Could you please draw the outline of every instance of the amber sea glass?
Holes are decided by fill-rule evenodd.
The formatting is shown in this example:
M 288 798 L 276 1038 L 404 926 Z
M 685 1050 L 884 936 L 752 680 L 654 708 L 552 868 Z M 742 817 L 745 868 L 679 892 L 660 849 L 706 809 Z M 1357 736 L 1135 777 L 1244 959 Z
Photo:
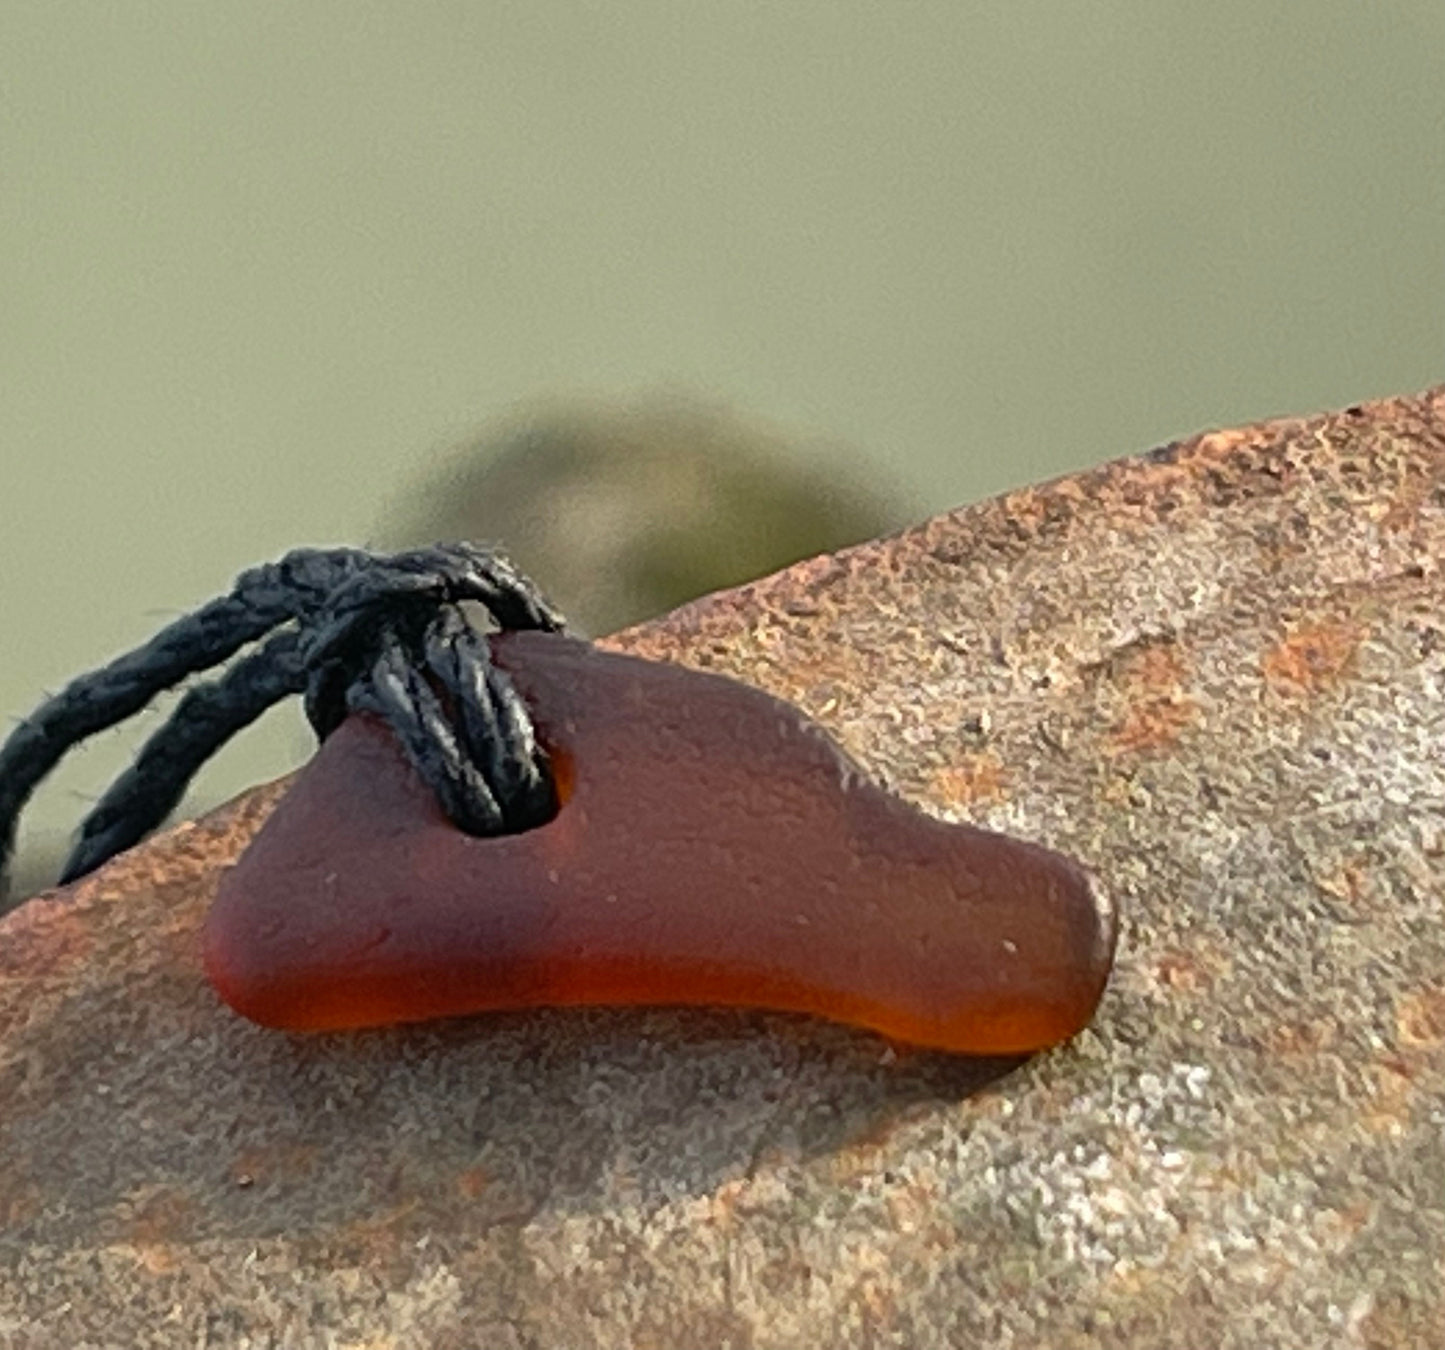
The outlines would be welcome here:
M 901 1041 L 969 1054 L 1029 1052 L 1067 1039 L 1089 1021 L 1106 983 L 1115 941 L 1115 913 L 1085 871 L 1065 857 L 1027 842 L 934 818 L 870 782 L 818 726 L 791 705 L 730 679 L 598 650 L 568 637 L 522 632 L 491 638 L 496 659 L 525 697 L 553 762 L 563 803 L 550 823 L 519 835 L 474 839 L 451 826 L 382 723 L 353 716 L 326 741 L 221 885 L 204 933 L 206 970 L 220 995 L 244 1017 L 291 1031 L 355 1028 L 484 1011 L 553 1005 L 728 1005 L 799 1011 L 874 1030 Z

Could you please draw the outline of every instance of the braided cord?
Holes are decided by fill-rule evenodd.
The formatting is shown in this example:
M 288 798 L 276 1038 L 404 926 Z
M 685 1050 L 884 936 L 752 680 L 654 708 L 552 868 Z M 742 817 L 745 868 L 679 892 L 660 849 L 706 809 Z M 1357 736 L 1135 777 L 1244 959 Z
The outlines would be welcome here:
M 160 825 L 181 800 L 192 778 L 221 745 L 264 713 L 273 703 L 304 690 L 306 679 L 294 632 L 283 631 L 266 642 L 258 651 L 240 659 L 218 681 L 200 685 L 186 692 L 165 724 L 145 742 L 130 767 L 119 776 L 85 818 L 59 879 L 66 885 L 136 843 Z
M 17 726 L 0 751 L 0 894 L 20 812 L 34 790 L 72 745 L 140 711 L 158 694 L 228 660 L 250 643 L 261 642 L 215 680 L 192 687 L 84 821 L 62 880 L 73 881 L 153 831 L 178 804 L 194 774 L 218 748 L 279 700 L 300 692 L 317 737 L 324 740 L 349 712 L 366 711 L 384 718 L 451 820 L 470 834 L 494 834 L 530 828 L 555 813 L 555 794 L 526 707 L 458 606 L 467 600 L 481 604 L 499 627 L 561 631 L 565 623 L 532 583 L 496 552 L 459 542 L 385 557 L 354 549 L 300 550 L 241 574 L 230 592 L 168 625 L 142 646 L 73 681 Z

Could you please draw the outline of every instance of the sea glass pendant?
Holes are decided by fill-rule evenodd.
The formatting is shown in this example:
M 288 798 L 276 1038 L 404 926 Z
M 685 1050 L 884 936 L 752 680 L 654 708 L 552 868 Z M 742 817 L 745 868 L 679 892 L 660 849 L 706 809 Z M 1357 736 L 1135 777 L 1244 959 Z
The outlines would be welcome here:
M 792 1010 L 870 1029 L 900 1041 L 967 1054 L 1032 1052 L 1068 1038 L 1087 1024 L 1105 987 L 1116 937 L 1115 913 L 1086 872 L 1064 856 L 1013 838 L 934 818 L 870 782 L 823 731 L 791 705 L 731 679 L 603 651 L 555 633 L 517 632 L 492 637 L 493 655 L 526 700 L 552 764 L 561 806 L 551 822 L 521 834 L 475 839 L 451 825 L 379 720 L 354 715 L 325 742 L 222 883 L 204 933 L 206 971 L 222 997 L 242 1015 L 269 1026 L 299 1031 L 357 1028 L 492 1010 L 567 1005 L 720 1005 Z

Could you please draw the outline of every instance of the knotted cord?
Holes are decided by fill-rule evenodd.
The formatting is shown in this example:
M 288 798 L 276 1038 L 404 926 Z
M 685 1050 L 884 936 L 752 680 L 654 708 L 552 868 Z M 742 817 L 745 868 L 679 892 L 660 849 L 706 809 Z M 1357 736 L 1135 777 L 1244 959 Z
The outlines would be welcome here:
M 521 831 L 549 819 L 556 809 L 550 773 L 527 709 L 506 675 L 491 662 L 488 644 L 459 606 L 477 601 L 499 628 L 562 631 L 565 621 L 528 580 L 496 551 L 458 542 L 386 556 L 355 549 L 302 549 L 241 574 L 230 592 L 170 624 L 141 646 L 67 685 L 16 727 L 0 751 L 0 896 L 20 814 L 31 794 L 72 746 L 132 715 L 192 675 L 236 659 L 218 678 L 191 688 L 84 820 L 61 879 L 72 882 L 145 837 L 177 806 L 194 774 L 226 741 L 286 696 L 304 693 L 307 718 L 322 741 L 353 711 L 384 718 L 451 820 L 468 834 L 491 835 Z

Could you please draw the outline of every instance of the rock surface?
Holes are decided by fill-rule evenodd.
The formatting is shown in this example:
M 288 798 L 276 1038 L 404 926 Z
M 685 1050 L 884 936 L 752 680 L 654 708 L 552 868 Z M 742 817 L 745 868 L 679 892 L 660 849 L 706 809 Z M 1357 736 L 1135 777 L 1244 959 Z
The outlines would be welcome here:
M 1036 838 L 1081 857 L 1103 875 L 1125 915 L 1118 967 L 1095 1025 L 1068 1046 L 1020 1065 L 900 1052 L 871 1037 L 785 1016 L 666 1011 L 515 1014 L 367 1035 L 290 1038 L 243 1023 L 221 1008 L 200 975 L 196 931 L 216 882 L 285 787 L 274 784 L 146 844 L 75 887 L 30 901 L 0 923 L 0 1344 L 17 1346 L 796 1347 L 1437 1347 L 1445 1343 L 1445 551 L 1445 388 L 1327 416 L 1212 434 L 938 518 L 902 536 L 815 560 L 613 639 L 617 648 L 728 672 L 800 703 L 882 782 L 933 810 Z

